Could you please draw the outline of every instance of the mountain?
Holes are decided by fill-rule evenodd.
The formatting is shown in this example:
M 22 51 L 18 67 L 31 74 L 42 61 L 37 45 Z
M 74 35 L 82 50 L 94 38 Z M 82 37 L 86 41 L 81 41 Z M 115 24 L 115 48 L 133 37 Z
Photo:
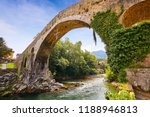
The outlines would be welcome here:
M 103 59 L 107 58 L 107 56 L 106 52 L 102 50 L 97 50 L 99 51 L 93 51 L 92 54 L 96 56 L 97 59 Z

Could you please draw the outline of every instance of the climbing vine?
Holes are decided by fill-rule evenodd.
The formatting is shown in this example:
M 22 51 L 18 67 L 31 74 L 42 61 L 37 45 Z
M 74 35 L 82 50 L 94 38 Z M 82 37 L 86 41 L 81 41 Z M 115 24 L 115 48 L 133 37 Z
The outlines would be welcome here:
M 122 82 L 126 81 L 126 74 L 125 69 L 135 65 L 136 64 L 140 61 L 143 61 L 146 57 L 149 52 L 150 54 L 150 22 L 146 22 L 140 23 L 128 28 L 123 28 L 123 26 L 122 25 L 118 23 L 118 16 L 113 12 L 109 10 L 109 11 L 101 13 L 97 13 L 97 14 L 92 21 L 91 26 L 98 34 L 106 45 L 106 49 L 108 57 L 108 63 L 110 67 L 111 73 L 112 71 L 111 76 L 108 77 L 112 80 L 116 80 L 120 82 Z
M 104 43 L 108 45 L 111 38 L 112 34 L 115 30 L 123 28 L 121 24 L 118 23 L 118 18 L 116 14 L 110 10 L 109 10 L 105 12 L 98 12 L 97 15 L 95 15 L 91 23 L 91 27 L 93 28 L 96 33 L 97 31 L 97 33 L 101 38 Z

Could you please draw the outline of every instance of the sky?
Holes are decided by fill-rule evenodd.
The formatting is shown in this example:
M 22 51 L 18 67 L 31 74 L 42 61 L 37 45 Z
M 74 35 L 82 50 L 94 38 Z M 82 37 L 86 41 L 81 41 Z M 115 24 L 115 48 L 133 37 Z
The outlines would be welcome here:
M 81 0 L 0 0 L 0 28 L 0 37 L 3 37 L 6 42 L 7 46 L 11 48 L 15 51 L 15 55 L 18 53 L 22 53 L 33 40 L 33 39 L 38 33 L 42 31 L 45 26 L 62 10 L 74 4 Z M 89 51 L 104 50 L 104 45 L 99 37 L 97 38 L 98 42 L 96 47 L 93 40 L 93 36 L 92 29 L 85 28 L 81 28 L 79 29 L 75 29 L 69 32 L 61 38 L 64 40 L 68 38 L 74 43 L 78 41 L 82 41 L 82 49 L 85 49 Z

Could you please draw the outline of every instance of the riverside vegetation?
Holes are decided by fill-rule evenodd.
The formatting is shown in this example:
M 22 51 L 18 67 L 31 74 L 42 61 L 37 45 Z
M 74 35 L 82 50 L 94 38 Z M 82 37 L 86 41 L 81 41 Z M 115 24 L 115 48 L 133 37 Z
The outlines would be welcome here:
M 82 78 L 86 76 L 93 75 L 100 73 L 104 73 L 105 68 L 105 64 L 99 63 L 101 67 L 100 69 L 97 69 L 98 62 L 95 56 L 90 53 L 91 52 L 81 50 L 81 47 L 82 43 L 78 42 L 75 44 L 71 43 L 68 38 L 66 41 L 59 41 L 54 48 L 50 58 L 50 62 L 49 66 L 52 74 L 54 78 L 55 79 L 59 81 L 70 79 L 73 80 Z M 10 95 L 12 96 L 20 94 L 33 93 L 51 92 L 55 91 L 58 92 L 62 90 L 72 89 L 74 86 L 74 88 L 78 86 L 82 85 L 82 83 L 71 83 L 71 87 L 70 84 L 66 87 L 66 84 L 64 87 L 62 84 L 53 82 L 49 82 L 48 80 L 44 80 L 42 76 L 32 81 L 22 75 L 18 75 L 16 67 L 12 68 L 12 64 L 9 64 L 7 68 L 9 69 L 0 71 L 1 76 L 0 77 L 0 84 L 1 82 L 0 89 L 0 94 L 3 98 L 4 95 L 6 97 Z
M 86 51 L 81 50 L 81 45 L 83 44 L 79 41 L 74 44 L 69 41 L 69 39 L 68 39 L 64 41 L 59 41 L 55 46 L 51 54 L 49 62 L 49 67 L 52 73 L 55 78 L 56 79 L 61 80 L 71 78 L 79 78 L 83 76 L 85 76 L 97 74 L 102 72 L 102 70 L 98 69 L 97 68 L 98 62 L 95 56 L 93 55 L 89 52 L 85 50 Z

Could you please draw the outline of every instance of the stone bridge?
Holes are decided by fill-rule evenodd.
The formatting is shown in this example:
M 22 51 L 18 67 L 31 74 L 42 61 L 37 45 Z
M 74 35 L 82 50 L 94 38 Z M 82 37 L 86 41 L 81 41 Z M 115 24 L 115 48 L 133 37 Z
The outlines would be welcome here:
M 81 0 L 81 1 L 74 5 L 62 11 L 46 25 L 44 29 L 34 38 L 34 40 L 25 50 L 19 57 L 17 60 L 17 64 L 19 71 L 23 71 L 25 69 L 29 70 L 28 74 L 34 74 L 34 76 L 41 75 L 48 79 L 49 75 L 49 71 L 48 66 L 49 62 L 49 58 L 51 51 L 59 39 L 68 32 L 76 28 L 78 28 L 85 27 L 90 28 L 90 26 L 91 20 L 96 13 L 106 11 L 111 9 L 112 10 L 118 14 L 121 14 L 119 19 L 117 20 L 126 27 L 128 27 L 138 22 L 139 22 L 150 19 L 150 0 Z M 124 10 L 124 12 L 122 12 L 122 7 Z

